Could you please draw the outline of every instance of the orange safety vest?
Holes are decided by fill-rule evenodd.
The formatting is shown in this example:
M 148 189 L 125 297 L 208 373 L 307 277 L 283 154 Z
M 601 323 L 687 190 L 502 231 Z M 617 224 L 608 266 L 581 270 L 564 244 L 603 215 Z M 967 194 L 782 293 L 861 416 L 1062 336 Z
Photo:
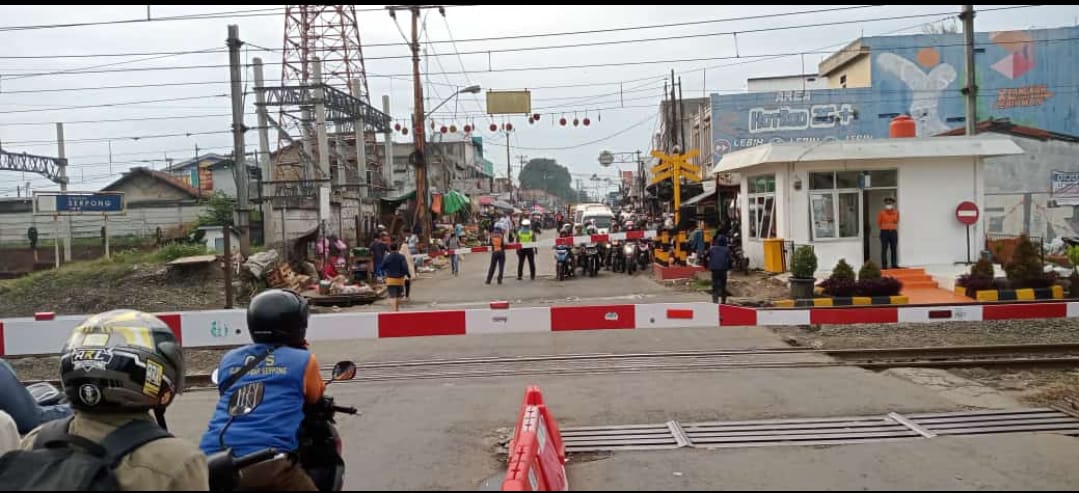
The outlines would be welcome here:
M 896 209 L 889 210 L 885 209 L 880 211 L 878 214 L 878 227 L 882 230 L 897 230 L 899 219 L 899 213 Z

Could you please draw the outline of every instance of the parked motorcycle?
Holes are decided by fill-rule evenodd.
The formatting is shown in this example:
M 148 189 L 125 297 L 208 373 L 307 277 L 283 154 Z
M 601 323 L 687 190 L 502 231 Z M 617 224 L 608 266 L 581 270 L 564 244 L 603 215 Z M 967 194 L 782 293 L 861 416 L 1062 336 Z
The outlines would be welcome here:
M 337 406 L 332 397 L 324 396 L 319 402 L 304 406 L 305 417 L 299 429 L 300 445 L 298 452 L 299 464 L 311 478 L 320 491 L 342 491 L 345 465 L 341 456 L 342 442 L 334 424 L 335 413 L 358 414 L 354 407 Z M 252 382 L 237 389 L 230 397 L 228 408 L 230 419 L 219 435 L 222 450 L 207 457 L 210 489 L 214 491 L 236 491 L 242 470 L 254 465 L 273 460 L 290 460 L 287 452 L 267 448 L 238 458 L 224 443 L 224 434 L 234 420 L 253 412 L 263 401 L 264 387 L 263 382 Z M 354 379 L 357 368 L 352 361 L 341 361 L 334 366 L 332 376 L 327 385 L 334 382 Z M 212 374 L 212 381 L 217 384 L 217 370 Z
M 638 267 L 638 243 L 635 241 L 626 241 L 621 248 L 619 256 L 626 272 L 630 275 L 635 275 Z
M 597 245 L 592 243 L 586 245 L 581 249 L 583 258 L 581 263 L 582 275 L 588 275 L 592 277 L 597 276 L 600 268 L 600 262 L 599 251 Z
M 623 253 L 625 246 L 633 242 L 623 241 L 613 241 L 609 250 L 609 257 L 608 261 L 612 272 L 624 272 L 627 268 L 627 263 L 626 258 Z
M 561 281 L 568 277 L 572 276 L 574 272 L 573 257 L 572 248 L 567 245 L 555 245 L 554 254 L 556 262 L 556 272 L 558 280 Z

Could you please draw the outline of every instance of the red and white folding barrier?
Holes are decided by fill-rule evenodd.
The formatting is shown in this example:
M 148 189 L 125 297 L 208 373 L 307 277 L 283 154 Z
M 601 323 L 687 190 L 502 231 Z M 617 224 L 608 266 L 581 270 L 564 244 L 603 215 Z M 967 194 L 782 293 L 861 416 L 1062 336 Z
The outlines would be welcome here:
M 821 308 L 765 309 L 713 304 L 706 302 L 515 307 L 504 301 L 497 301 L 484 308 L 431 311 L 377 312 L 355 312 L 312 315 L 308 330 L 308 340 L 315 341 L 456 335 L 535 333 L 606 329 L 625 330 L 656 328 L 741 326 L 776 326 L 834 324 L 881 324 L 1079 317 L 1079 301 L 1015 302 L 929 306 L 856 306 Z M 244 309 L 159 313 L 155 314 L 172 328 L 185 347 L 224 347 L 250 343 Z M 57 354 L 75 326 L 88 316 L 56 316 L 50 312 L 31 317 L 0 320 L 0 356 Z

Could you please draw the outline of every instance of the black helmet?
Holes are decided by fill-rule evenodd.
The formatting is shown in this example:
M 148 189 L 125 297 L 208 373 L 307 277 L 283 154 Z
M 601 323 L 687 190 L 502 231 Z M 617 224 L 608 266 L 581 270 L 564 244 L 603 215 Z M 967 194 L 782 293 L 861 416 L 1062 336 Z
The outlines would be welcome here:
M 184 387 L 185 368 L 181 344 L 167 324 L 149 313 L 126 309 L 106 312 L 90 317 L 75 328 L 65 345 L 60 361 L 61 381 L 65 394 L 73 407 L 82 411 L 97 412 L 139 411 L 166 407 L 172 402 L 174 395 L 181 393 Z
M 258 294 L 252 299 L 247 310 L 247 326 L 253 341 L 257 343 L 278 344 L 300 347 L 305 343 L 306 331 L 308 325 L 309 311 L 306 299 L 291 290 L 279 289 L 271 289 Z

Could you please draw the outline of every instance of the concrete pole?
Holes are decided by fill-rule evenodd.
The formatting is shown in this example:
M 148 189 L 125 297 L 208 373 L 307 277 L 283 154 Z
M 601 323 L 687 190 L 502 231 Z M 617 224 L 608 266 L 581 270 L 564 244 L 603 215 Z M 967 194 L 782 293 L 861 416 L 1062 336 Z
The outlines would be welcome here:
M 977 87 L 975 79 L 974 25 L 974 12 L 973 5 L 963 5 L 962 12 L 959 16 L 963 23 L 965 55 L 966 60 L 965 69 L 966 85 L 964 89 L 966 106 L 966 135 L 973 136 L 976 132 Z
M 241 76 L 242 67 L 240 57 L 240 48 L 242 44 L 239 38 L 237 25 L 228 25 L 228 42 L 229 51 L 232 110 L 233 151 L 233 175 L 237 192 L 235 223 L 239 231 L 241 255 L 245 257 L 250 256 L 250 208 L 248 196 L 249 190 L 248 180 L 249 176 L 246 165 L 245 154 L 243 112 L 243 92 Z
M 269 151 L 268 120 L 268 110 L 265 104 L 265 94 L 261 91 L 255 90 L 256 98 L 259 146 L 259 158 L 263 184 L 262 186 L 263 214 L 262 220 L 264 244 L 269 245 L 273 244 L 272 238 L 277 229 L 273 227 L 274 217 L 272 213 L 272 201 L 268 208 L 264 202 L 272 195 L 271 187 L 265 183 L 273 180 L 273 173 L 271 159 Z M 264 87 L 263 60 L 257 57 L 253 59 L 255 83 L 256 89 Z
M 61 192 L 67 192 L 68 188 L 68 180 L 66 155 L 63 122 L 57 122 L 56 125 L 58 152 L 58 165 L 60 176 L 60 188 Z M 63 259 L 65 263 L 70 262 L 72 257 L 71 248 L 71 220 L 70 216 L 62 216 L 60 220 L 61 222 L 62 234 L 57 237 L 56 241 L 63 241 Z
M 385 182 L 385 186 L 388 190 L 393 188 L 393 164 L 394 160 L 393 141 L 393 130 L 391 126 L 387 125 L 384 145 L 385 161 L 383 167 L 383 175 Z M 389 95 L 382 95 L 383 105 L 383 112 L 388 115 L 390 114 L 390 99 Z

